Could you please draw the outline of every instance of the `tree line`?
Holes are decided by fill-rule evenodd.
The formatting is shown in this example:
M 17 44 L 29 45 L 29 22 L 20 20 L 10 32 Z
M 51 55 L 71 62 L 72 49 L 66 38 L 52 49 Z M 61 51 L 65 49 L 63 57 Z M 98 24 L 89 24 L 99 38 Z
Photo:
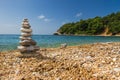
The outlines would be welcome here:
M 85 20 L 83 20 L 81 19 L 80 21 L 76 22 L 67 23 L 61 26 L 57 31 L 59 34 L 66 35 L 98 35 L 104 32 L 107 27 L 108 29 L 107 35 L 108 34 L 112 33 L 110 34 L 114 35 L 120 33 L 120 12 L 115 12 L 117 13 L 112 13 L 108 15 L 103 17 L 97 16 L 93 18 L 89 18 Z

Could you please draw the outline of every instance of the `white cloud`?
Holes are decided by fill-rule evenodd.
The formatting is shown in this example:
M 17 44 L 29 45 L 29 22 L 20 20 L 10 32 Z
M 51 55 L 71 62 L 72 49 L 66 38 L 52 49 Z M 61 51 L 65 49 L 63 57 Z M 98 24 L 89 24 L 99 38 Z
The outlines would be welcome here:
M 77 12 L 76 17 L 80 17 L 84 14 L 81 13 L 78 13 Z
M 39 16 L 38 17 L 38 18 L 46 22 L 49 22 L 51 20 L 45 17 L 47 16 L 41 15 Z
M 43 15 L 38 16 L 39 19 L 44 19 L 46 17 Z
M 46 22 L 50 21 L 50 19 L 45 18 L 44 21 Z

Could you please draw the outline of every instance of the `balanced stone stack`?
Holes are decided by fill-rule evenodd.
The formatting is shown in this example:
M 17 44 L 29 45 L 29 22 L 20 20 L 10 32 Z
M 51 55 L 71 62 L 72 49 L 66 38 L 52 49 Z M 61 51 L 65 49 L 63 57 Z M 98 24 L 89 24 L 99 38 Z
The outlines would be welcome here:
M 26 53 L 35 52 L 39 50 L 39 48 L 40 47 L 36 46 L 36 42 L 31 38 L 32 33 L 32 29 L 30 29 L 31 26 L 29 24 L 28 19 L 24 19 L 24 21 L 23 21 L 21 30 L 20 43 L 19 41 L 20 46 L 18 46 L 18 50 L 23 53 Z

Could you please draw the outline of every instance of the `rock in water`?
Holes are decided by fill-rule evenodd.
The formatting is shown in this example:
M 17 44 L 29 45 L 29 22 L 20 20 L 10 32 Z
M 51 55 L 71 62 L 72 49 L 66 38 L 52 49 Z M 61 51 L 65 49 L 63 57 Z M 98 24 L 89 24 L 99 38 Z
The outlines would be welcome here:
M 34 40 L 33 41 L 31 37 L 32 35 L 32 29 L 30 29 L 31 27 L 29 24 L 28 19 L 24 19 L 24 21 L 22 23 L 22 28 L 19 30 L 21 30 L 20 43 L 19 41 L 20 46 L 18 46 L 18 50 L 22 53 L 24 53 L 35 52 L 39 50 L 39 48 L 40 47 L 36 46 L 36 42 Z
M 61 43 L 61 48 L 66 48 L 67 47 L 67 43 L 63 43 L 62 45 Z

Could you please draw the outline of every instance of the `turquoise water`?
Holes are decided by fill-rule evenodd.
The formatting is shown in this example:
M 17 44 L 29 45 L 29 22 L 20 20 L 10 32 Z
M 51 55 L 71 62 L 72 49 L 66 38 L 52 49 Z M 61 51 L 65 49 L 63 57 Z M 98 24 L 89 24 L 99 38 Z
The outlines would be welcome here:
M 36 41 L 38 46 L 45 48 L 54 47 L 58 47 L 61 45 L 59 44 L 66 43 L 70 46 L 76 45 L 89 44 L 99 42 L 118 42 L 120 41 L 120 37 L 116 36 L 107 37 L 101 36 L 63 36 L 47 35 L 35 35 L 31 37 Z M 12 50 L 17 49 L 18 44 L 19 45 L 18 41 L 19 43 L 19 35 L 0 35 L 0 51 L 7 50 Z

